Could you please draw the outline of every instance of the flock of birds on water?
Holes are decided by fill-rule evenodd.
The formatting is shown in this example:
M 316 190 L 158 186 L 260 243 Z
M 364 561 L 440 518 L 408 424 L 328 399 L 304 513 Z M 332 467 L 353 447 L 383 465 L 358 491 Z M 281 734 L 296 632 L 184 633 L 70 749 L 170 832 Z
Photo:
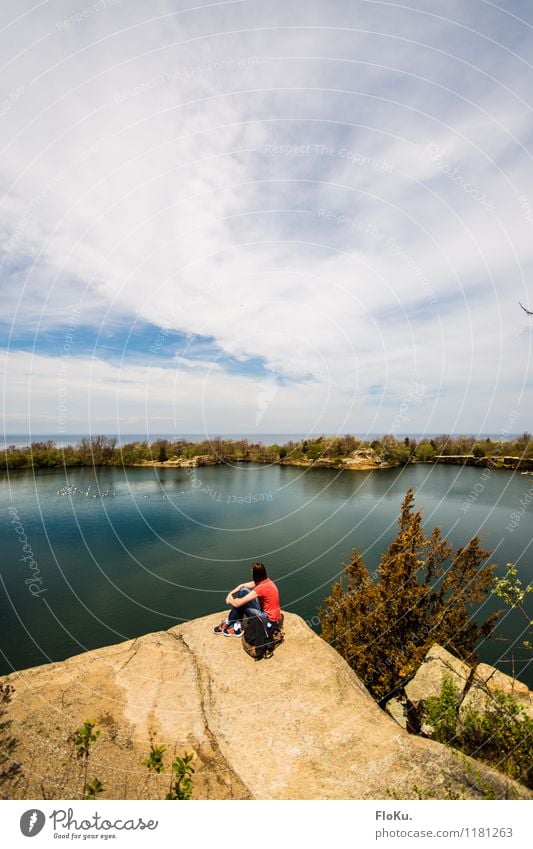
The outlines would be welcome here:
M 57 490 L 57 496 L 83 496 L 94 499 L 107 497 L 109 496 L 114 497 L 120 494 L 110 490 L 101 490 L 97 488 L 93 489 L 91 484 L 89 484 L 86 489 L 81 489 L 72 484 L 68 484 Z M 162 492 L 162 498 L 167 500 L 167 495 Z M 184 495 L 186 491 L 180 491 L 177 495 Z M 149 495 L 145 494 L 143 496 L 144 499 L 149 499 Z
M 108 490 L 103 491 L 97 490 L 91 492 L 92 486 L 89 484 L 86 490 L 79 489 L 76 485 L 67 485 L 57 490 L 57 496 L 78 495 L 95 498 L 110 496 L 116 496 L 116 492 L 111 492 Z

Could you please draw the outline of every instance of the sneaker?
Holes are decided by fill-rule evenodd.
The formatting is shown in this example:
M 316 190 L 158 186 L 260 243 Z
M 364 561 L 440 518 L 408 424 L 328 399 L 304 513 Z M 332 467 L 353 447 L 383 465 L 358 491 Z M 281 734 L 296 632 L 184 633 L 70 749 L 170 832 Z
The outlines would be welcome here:
M 219 625 L 215 626 L 213 630 L 215 634 L 225 634 L 229 626 L 228 625 L 225 621 L 224 621 L 219 624 Z
M 243 629 L 236 630 L 233 626 L 227 626 L 225 630 L 224 631 L 224 635 L 228 637 L 241 637 L 243 633 Z

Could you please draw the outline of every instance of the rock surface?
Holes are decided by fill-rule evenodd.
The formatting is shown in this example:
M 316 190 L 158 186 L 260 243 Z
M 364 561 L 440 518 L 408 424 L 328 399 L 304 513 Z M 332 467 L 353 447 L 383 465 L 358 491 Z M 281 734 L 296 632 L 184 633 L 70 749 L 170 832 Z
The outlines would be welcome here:
M 149 755 L 150 740 L 166 746 L 165 761 L 167 768 L 175 754 L 195 752 L 194 798 L 227 799 L 359 799 L 416 798 L 419 792 L 438 798 L 449 798 L 450 793 L 466 798 L 479 798 L 476 782 L 493 787 L 496 797 L 531 798 L 529 791 L 478 762 L 470 772 L 463 761 L 438 743 L 406 734 L 375 702 L 342 658 L 294 614 L 286 614 L 286 639 L 271 659 L 255 663 L 245 654 L 239 641 L 211 633 L 221 616 L 217 614 L 72 658 L 66 661 L 21 671 L 0 679 L 16 688 L 8 709 L 9 733 L 18 740 L 16 755 L 23 768 L 16 783 L 0 787 L 4 798 L 78 798 L 83 777 L 69 736 L 89 718 L 102 730 L 89 761 L 88 779 L 98 778 L 107 784 L 103 798 L 163 798 L 168 788 L 168 777 L 149 774 L 141 761 Z
M 405 693 L 410 703 L 416 710 L 420 705 L 427 698 L 439 696 L 445 675 L 449 675 L 454 685 L 462 696 L 471 674 L 470 667 L 454 656 L 438 644 L 434 644 L 428 651 L 423 661 L 412 680 L 405 686 Z
M 404 708 L 404 706 L 399 699 L 393 698 L 388 701 L 385 706 L 386 711 L 403 729 L 407 729 L 407 717 Z

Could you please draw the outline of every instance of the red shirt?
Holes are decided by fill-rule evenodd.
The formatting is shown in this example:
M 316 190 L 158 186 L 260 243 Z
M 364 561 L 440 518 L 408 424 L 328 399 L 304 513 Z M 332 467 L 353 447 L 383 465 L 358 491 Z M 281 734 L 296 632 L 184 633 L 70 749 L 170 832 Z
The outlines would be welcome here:
M 254 588 L 258 596 L 262 609 L 271 621 L 276 621 L 281 618 L 281 614 L 279 597 L 279 593 L 277 587 L 271 579 L 267 578 L 256 584 Z

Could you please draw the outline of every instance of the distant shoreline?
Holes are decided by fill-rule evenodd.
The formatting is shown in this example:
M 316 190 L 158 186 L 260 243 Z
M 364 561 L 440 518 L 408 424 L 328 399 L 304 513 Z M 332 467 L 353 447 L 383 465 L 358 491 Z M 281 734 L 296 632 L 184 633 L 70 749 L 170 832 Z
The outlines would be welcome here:
M 195 469 L 207 466 L 233 465 L 237 463 L 250 463 L 308 469 L 329 469 L 337 471 L 378 471 L 414 465 L 441 465 L 472 466 L 489 470 L 517 471 L 525 475 L 533 474 L 533 456 L 491 453 L 481 457 L 474 454 L 442 454 L 424 458 L 412 454 L 395 456 L 391 448 L 388 453 L 368 446 L 354 450 L 347 456 L 302 456 L 302 446 L 289 443 L 285 446 L 254 446 L 223 442 L 208 453 L 198 453 L 197 448 L 206 448 L 205 443 L 188 443 L 184 449 L 185 456 L 168 456 L 166 447 L 156 443 L 146 448 L 150 456 L 138 456 L 141 451 L 133 449 L 133 453 L 128 453 L 128 445 L 118 447 L 104 443 L 95 445 L 82 444 L 60 448 L 42 443 L 34 443 L 30 446 L 5 450 L 0 453 L 0 466 L 7 472 L 47 469 L 94 468 Z
M 0 452 L 0 463 L 7 472 L 24 469 L 88 467 L 133 467 L 194 468 L 200 466 L 253 462 L 305 468 L 328 468 L 338 470 L 363 471 L 387 469 L 419 463 L 477 466 L 492 469 L 518 470 L 525 473 L 533 472 L 533 440 L 528 432 L 518 438 L 494 441 L 488 437 L 481 441 L 472 437 L 453 437 L 445 434 L 419 441 L 410 436 L 401 440 L 391 434 L 368 442 L 350 434 L 339 437 L 319 437 L 266 445 L 244 439 L 216 439 L 193 442 L 183 439 L 172 440 L 160 439 L 150 443 L 146 439 L 120 444 L 116 438 L 102 435 L 81 438 L 78 443 L 59 447 L 52 439 L 21 446 L 11 444 Z

